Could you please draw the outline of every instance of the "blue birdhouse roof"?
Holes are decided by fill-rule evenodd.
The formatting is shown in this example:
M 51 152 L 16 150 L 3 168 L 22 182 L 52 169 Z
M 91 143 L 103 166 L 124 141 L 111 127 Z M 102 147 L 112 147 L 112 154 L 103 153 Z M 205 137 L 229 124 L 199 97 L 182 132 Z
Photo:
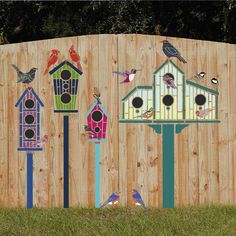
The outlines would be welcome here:
M 84 73 L 82 72 L 72 64 L 68 61 L 66 60 L 64 61 L 58 65 L 50 71 L 49 72 L 50 75 L 54 74 L 56 71 L 60 69 L 63 65 L 67 64 L 69 66 L 79 74 L 81 75 Z
M 27 88 L 23 93 L 15 105 L 15 107 L 19 107 L 18 106 L 21 102 L 22 100 L 28 92 L 31 92 L 41 106 L 44 107 L 44 104 L 43 103 L 33 89 L 34 88 Z
M 104 107 L 101 103 L 98 103 L 98 101 L 95 101 L 89 109 L 87 113 L 86 112 L 86 116 L 87 118 L 92 111 L 94 107 L 98 104 L 98 105 L 107 117 L 108 117 L 108 113 Z

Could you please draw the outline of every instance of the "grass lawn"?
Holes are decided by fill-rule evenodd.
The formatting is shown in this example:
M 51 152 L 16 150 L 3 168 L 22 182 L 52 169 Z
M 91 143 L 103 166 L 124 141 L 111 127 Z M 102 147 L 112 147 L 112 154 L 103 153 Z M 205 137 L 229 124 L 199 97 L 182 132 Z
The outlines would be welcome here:
M 193 207 L 169 209 L 152 209 L 145 211 L 139 208 L 117 208 L 113 207 L 104 209 L 96 209 L 76 208 L 62 209 L 58 208 L 48 209 L 0 209 L 0 235 L 33 235 L 31 236 L 41 235 L 45 236 L 48 235 L 52 236 L 57 235 L 79 235 L 83 236 L 90 235 L 120 235 L 124 236 L 131 235 L 191 235 L 224 235 L 228 236 L 232 235 L 236 235 L 236 206 L 212 206 L 210 207 Z

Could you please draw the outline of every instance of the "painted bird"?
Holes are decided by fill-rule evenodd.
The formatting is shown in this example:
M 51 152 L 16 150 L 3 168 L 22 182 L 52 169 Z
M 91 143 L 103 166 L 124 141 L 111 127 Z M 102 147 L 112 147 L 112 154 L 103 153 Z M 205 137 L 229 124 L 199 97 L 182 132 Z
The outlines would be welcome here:
M 82 67 L 80 62 L 80 58 L 79 54 L 75 51 L 74 46 L 72 45 L 69 50 L 70 56 L 73 62 L 75 62 L 77 64 L 77 68 L 82 72 Z
M 97 87 L 93 87 L 91 90 L 93 97 L 97 100 L 98 104 L 101 104 L 100 98 L 101 96 L 101 94 Z
M 169 41 L 165 40 L 161 42 L 163 42 L 163 44 L 162 49 L 164 53 L 168 58 L 172 57 L 176 57 L 181 61 L 184 63 L 187 63 L 183 57 L 182 57 L 180 53 Z
M 109 198 L 99 207 L 102 208 L 108 205 L 116 205 L 118 203 L 120 195 L 120 192 L 116 192 L 111 195 L 110 194 Z
M 129 71 L 121 72 L 117 71 L 113 71 L 114 74 L 117 74 L 122 76 L 126 78 L 121 82 L 119 83 L 121 84 L 125 83 L 129 83 L 133 81 L 137 72 L 138 71 L 142 71 L 139 69 L 131 69 L 130 73 Z
M 140 118 L 138 117 L 142 118 L 146 118 L 147 119 L 153 116 L 154 112 L 154 108 L 151 108 L 142 114 L 138 116 L 134 117 L 135 118 Z
M 136 189 L 132 189 L 132 193 L 133 193 L 132 197 L 135 204 L 136 205 L 142 206 L 144 209 L 147 209 L 143 201 L 141 196 L 137 190 Z
M 18 83 L 20 82 L 28 84 L 34 80 L 35 76 L 35 75 L 37 68 L 32 68 L 29 72 L 25 73 L 24 73 L 21 71 L 20 70 L 16 65 L 12 64 L 13 68 L 16 70 L 17 74 L 17 75 L 19 79 L 17 82 Z
M 167 88 L 172 87 L 170 88 L 176 89 L 177 89 L 177 88 L 174 82 L 174 76 L 170 73 L 165 73 L 163 76 L 163 80 L 164 82 L 167 86 Z
M 204 110 L 198 110 L 196 111 L 196 115 L 201 118 L 205 118 L 213 109 L 208 108 Z
M 196 79 L 194 80 L 199 81 L 201 80 L 205 77 L 206 73 L 202 71 L 202 72 L 196 74 L 192 76 L 192 79 Z
M 87 126 L 89 125 L 84 125 L 84 130 L 87 135 L 90 135 L 94 137 L 95 135 L 96 137 L 96 132 L 92 130 L 92 129 Z
M 212 84 L 214 85 L 218 85 L 218 80 L 216 78 L 212 78 L 211 81 Z
M 54 50 L 51 50 L 51 54 L 49 58 L 47 63 L 47 67 L 44 73 L 45 76 L 49 71 L 50 67 L 56 63 L 58 59 L 58 54 L 59 56 L 60 51 L 56 49 L 52 49 Z
M 48 135 L 44 135 L 37 143 L 42 145 L 46 143 L 47 143 L 49 138 L 48 139 Z

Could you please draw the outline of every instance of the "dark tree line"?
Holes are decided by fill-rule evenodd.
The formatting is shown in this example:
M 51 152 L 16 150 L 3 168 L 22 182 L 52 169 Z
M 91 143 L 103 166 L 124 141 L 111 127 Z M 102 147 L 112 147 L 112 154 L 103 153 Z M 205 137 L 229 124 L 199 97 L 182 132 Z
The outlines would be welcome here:
M 236 43 L 236 0 L 228 0 L 224 1 L 108 1 L 61 1 L 57 2 L 35 1 L 28 1 L 0 2 L 0 43 L 11 43 L 36 40 L 59 37 L 90 34 L 115 33 L 131 33 L 154 34 L 180 37 Z

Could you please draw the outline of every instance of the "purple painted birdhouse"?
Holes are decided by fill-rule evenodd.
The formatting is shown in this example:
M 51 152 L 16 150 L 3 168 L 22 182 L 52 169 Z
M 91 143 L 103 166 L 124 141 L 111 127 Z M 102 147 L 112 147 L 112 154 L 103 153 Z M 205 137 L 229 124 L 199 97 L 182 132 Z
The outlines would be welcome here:
M 44 105 L 37 95 L 33 89 L 34 88 L 27 88 L 21 96 L 15 106 L 18 107 L 19 105 L 19 146 L 18 150 L 21 151 L 39 151 L 43 149 L 39 146 L 40 141 L 40 106 L 44 107 Z
M 89 141 L 94 142 L 101 142 L 106 140 L 106 134 L 108 119 L 108 114 L 104 107 L 103 106 L 99 101 L 95 101 L 92 105 L 89 110 L 86 114 L 87 120 L 87 125 L 89 130 L 91 130 L 89 137 Z

